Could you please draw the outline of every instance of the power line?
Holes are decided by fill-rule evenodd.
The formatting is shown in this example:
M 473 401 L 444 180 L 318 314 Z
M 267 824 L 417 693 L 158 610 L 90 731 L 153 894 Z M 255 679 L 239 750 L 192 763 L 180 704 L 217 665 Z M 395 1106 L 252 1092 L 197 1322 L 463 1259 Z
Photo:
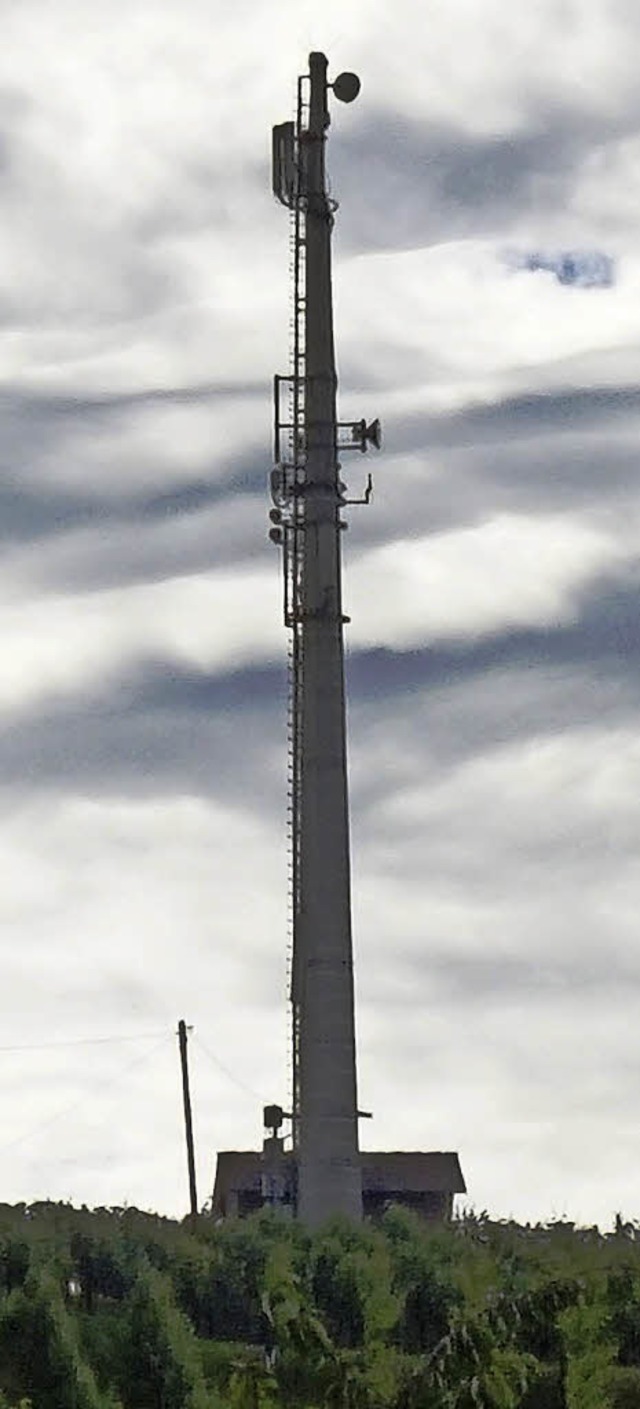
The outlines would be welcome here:
M 0 1045 L 0 1052 L 9 1053 L 23 1051 L 27 1052 L 88 1045 L 98 1045 L 122 1042 L 132 1042 L 153 1039 L 167 1034 L 157 1032 L 133 1035 L 118 1035 L 96 1038 L 64 1039 L 41 1043 L 6 1045 Z
M 240 1078 L 235 1075 L 225 1064 L 210 1051 L 202 1041 L 198 1034 L 193 1032 L 192 1039 L 204 1053 L 215 1067 L 226 1075 L 228 1079 L 246 1094 L 259 1103 L 264 1104 L 264 1096 L 257 1092 Z
M 37 1135 L 68 1116 L 81 1107 L 91 1098 L 91 1093 L 84 1093 L 82 1096 L 52 1116 L 37 1124 L 19 1136 L 0 1147 L 0 1154 L 12 1149 Z M 123 1068 L 113 1076 L 102 1080 L 99 1084 L 103 1090 L 107 1090 L 127 1075 L 133 1068 L 146 1062 L 157 1052 L 162 1044 L 169 1041 L 169 1034 L 165 1031 L 162 1035 L 161 1039 L 151 1050 L 137 1056 Z

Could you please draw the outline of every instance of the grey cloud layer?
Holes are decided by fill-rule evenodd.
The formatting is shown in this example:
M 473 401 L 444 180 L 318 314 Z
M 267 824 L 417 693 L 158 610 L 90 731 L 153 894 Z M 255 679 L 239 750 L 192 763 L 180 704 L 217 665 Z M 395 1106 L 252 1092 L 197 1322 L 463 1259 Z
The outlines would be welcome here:
M 495 241 L 485 318 L 490 321 L 502 244 L 532 234 L 610 236 L 632 263 L 637 215 L 624 219 L 624 192 L 640 117 L 635 100 L 613 117 L 585 90 L 560 105 L 541 50 L 539 79 L 524 96 L 519 126 L 470 139 L 467 107 L 449 125 L 423 122 L 399 91 L 376 111 L 365 77 L 361 109 L 331 128 L 330 173 L 340 204 L 336 234 L 339 281 L 358 265 L 374 268 L 369 296 L 336 320 L 345 406 L 355 385 L 388 401 L 373 507 L 352 516 L 345 593 L 370 548 L 383 545 L 400 560 L 407 541 L 426 554 L 439 538 L 510 515 L 533 524 L 543 548 L 546 516 L 568 530 L 606 526 L 613 548 L 529 624 L 488 625 L 452 640 L 417 633 L 415 649 L 400 649 L 391 629 L 385 649 L 348 649 L 353 821 L 363 1067 L 384 1140 L 450 1142 L 496 1200 L 510 1192 L 521 1146 L 517 1120 L 547 1123 L 527 1138 L 528 1186 L 563 1187 L 563 1164 L 552 1143 L 580 1098 L 596 1122 L 618 1081 L 622 1109 L 634 1114 L 633 1033 L 624 1027 L 639 990 L 635 953 L 640 582 L 633 558 L 640 378 L 633 338 L 615 319 L 634 292 L 632 267 L 607 305 L 609 345 L 541 343 L 532 362 L 526 332 L 487 352 L 480 327 L 471 370 L 435 337 L 421 356 L 422 319 L 475 317 L 473 276 L 443 305 L 420 303 L 399 252 L 457 241 Z M 14 940 L 5 961 L 5 1022 L 88 1024 L 171 1015 L 178 1000 L 246 1072 L 275 1072 L 284 1046 L 286 725 L 285 636 L 249 658 L 181 656 L 173 641 L 126 636 L 128 603 L 141 583 L 168 585 L 138 611 L 170 609 L 173 581 L 232 568 L 216 628 L 238 632 L 253 609 L 251 568 L 275 583 L 281 566 L 266 544 L 271 378 L 286 346 L 287 222 L 269 201 L 268 136 L 232 91 L 215 110 L 225 79 L 201 70 L 198 124 L 180 116 L 193 92 L 191 50 L 185 49 L 169 115 L 131 109 L 101 147 L 103 106 L 90 104 L 82 141 L 99 143 L 95 165 L 63 147 L 47 117 L 47 90 L 2 105 L 6 255 L 0 297 L 6 370 L 0 401 L 0 585 L 7 600 L 25 607 L 60 594 L 71 614 L 34 623 L 34 662 L 50 620 L 62 656 L 77 596 L 97 600 L 105 589 L 124 589 L 113 613 L 94 618 L 113 634 L 111 670 L 72 673 L 60 694 L 13 696 L 0 719 L 0 773 L 4 919 Z M 254 1140 L 257 1105 L 241 1124 L 235 1094 L 206 1088 L 214 1140 Z M 583 1074 L 567 1049 L 579 1050 L 596 1014 L 606 1079 L 585 1098 Z M 150 1172 L 132 1151 L 129 1193 L 151 1203 L 162 1156 Z M 401 314 L 374 261 L 381 251 L 397 253 Z M 599 306 L 568 294 L 552 313 L 580 326 Z M 530 303 L 504 300 L 503 322 L 537 316 L 534 278 Z M 100 74 L 115 102 L 129 56 Z M 428 49 L 426 33 L 405 61 L 412 74 Z M 356 456 L 344 472 L 357 493 L 364 462 Z M 165 1109 L 156 1087 L 147 1096 L 154 1120 Z M 372 618 L 380 607 L 374 574 L 368 585 Z M 175 630 L 190 626 L 190 598 Z M 232 73 L 244 82 L 244 49 Z M 214 599 L 193 596 L 195 614 Z M 25 983 L 25 952 L 37 976 Z M 464 568 L 464 543 L 450 571 Z M 614 559 L 624 532 L 627 557 Z
M 354 251 L 407 248 L 434 244 L 444 240 L 485 237 L 504 239 L 510 233 L 546 225 L 553 239 L 567 219 L 567 208 L 579 182 L 584 162 L 597 156 L 612 161 L 621 143 L 637 133 L 640 114 L 627 113 L 616 119 L 600 117 L 588 109 L 578 112 L 553 106 L 530 120 L 530 130 L 473 138 L 454 129 L 439 129 L 412 121 L 409 115 L 378 110 L 342 134 L 331 161 L 336 191 L 344 203 L 340 215 L 340 247 Z M 354 180 L 362 172 L 366 180 Z
M 483 639 L 402 652 L 384 650 L 350 651 L 348 666 L 352 749 L 354 765 L 353 795 L 356 812 L 374 820 L 381 802 L 422 769 L 436 782 L 446 778 L 451 768 L 494 747 L 588 728 L 593 723 L 611 728 L 633 726 L 640 673 L 640 582 L 602 581 L 584 591 L 576 619 L 561 626 L 501 632 Z M 65 703 L 35 708 L 4 722 L 0 731 L 0 779 L 5 785 L 124 795 L 179 793 L 186 788 L 220 797 L 251 796 L 255 807 L 274 817 L 285 816 L 285 673 L 284 652 L 281 664 L 208 674 L 158 660 L 119 675 L 97 691 L 77 692 Z M 384 740 L 398 740 L 397 774 L 377 770 L 374 760 Z

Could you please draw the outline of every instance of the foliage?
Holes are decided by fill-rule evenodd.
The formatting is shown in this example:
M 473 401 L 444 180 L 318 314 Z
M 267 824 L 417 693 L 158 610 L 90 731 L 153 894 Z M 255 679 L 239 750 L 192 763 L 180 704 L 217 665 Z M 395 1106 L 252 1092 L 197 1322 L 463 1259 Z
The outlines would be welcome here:
M 485 1213 L 467 1213 L 448 1226 L 428 1225 L 407 1210 L 391 1209 L 377 1227 L 336 1222 L 315 1234 L 271 1214 L 219 1226 L 201 1217 L 195 1229 L 129 1208 L 94 1210 L 44 1202 L 0 1208 L 0 1409 L 577 1409 L 640 1409 L 640 1229 L 619 1219 L 610 1234 L 559 1221 L 535 1228 L 491 1221 Z
M 519 1409 L 566 1409 L 566 1400 L 564 1388 L 564 1367 L 558 1363 L 548 1365 L 537 1365 L 529 1375 L 527 1385 L 520 1402 Z
M 191 1326 L 175 1305 L 170 1282 L 162 1273 L 148 1265 L 140 1270 L 129 1299 L 129 1316 L 122 1344 L 119 1365 L 119 1387 L 128 1409 L 207 1409 L 207 1394 L 200 1360 L 195 1347 L 195 1337 Z
M 33 1409 L 106 1409 L 106 1400 L 99 1392 L 92 1370 L 79 1354 L 76 1332 L 66 1312 L 59 1285 L 47 1271 L 29 1274 L 22 1289 L 12 1291 L 4 1304 L 0 1321 L 0 1360 L 3 1390 L 14 1395 L 27 1396 L 33 1401 Z
M 615 1344 L 607 1322 L 607 1306 L 600 1289 L 597 1285 L 575 1305 L 560 1313 L 559 1326 L 564 1344 L 566 1361 L 565 1386 L 567 1409 L 610 1409 L 612 1402 L 610 1391 L 612 1366 L 615 1356 Z
M 23 1240 L 9 1238 L 0 1251 L 0 1265 L 3 1289 L 8 1293 L 24 1285 L 29 1268 L 29 1245 Z
M 618 1345 L 618 1361 L 621 1366 L 640 1366 L 640 1268 L 624 1265 L 609 1273 L 607 1281 L 607 1299 L 609 1310 L 608 1329 Z
M 401 1409 L 416 1409 L 423 1404 L 433 1405 L 433 1409 L 493 1409 L 518 1409 L 527 1386 L 531 1363 L 529 1358 L 509 1345 L 502 1345 L 486 1319 L 466 1322 L 460 1318 L 415 1373 L 405 1391 Z
M 611 1409 L 640 1409 L 640 1371 L 637 1367 L 614 1367 L 610 1374 L 608 1385 L 608 1391 Z
M 392 1286 L 399 1299 L 399 1309 L 394 1332 L 394 1342 L 408 1353 L 430 1352 L 448 1334 L 453 1311 L 463 1303 L 463 1293 L 451 1280 L 451 1265 L 447 1260 L 438 1230 L 430 1230 L 430 1236 L 425 1236 L 425 1227 L 415 1215 L 396 1208 L 385 1219 L 385 1230 L 390 1238 L 392 1249 Z

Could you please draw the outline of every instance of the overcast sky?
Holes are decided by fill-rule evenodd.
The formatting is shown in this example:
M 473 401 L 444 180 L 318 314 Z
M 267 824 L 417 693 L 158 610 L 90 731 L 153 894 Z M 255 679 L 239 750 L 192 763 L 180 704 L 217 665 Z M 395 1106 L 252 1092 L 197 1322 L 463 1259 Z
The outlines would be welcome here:
M 0 640 L 1 1201 L 48 1197 L 185 1212 L 187 1197 L 176 1030 L 180 1016 L 193 1025 L 192 1078 L 201 1201 L 212 1191 L 215 1149 L 253 1147 L 261 1140 L 261 1102 L 290 1099 L 286 991 L 286 647 L 278 552 L 267 542 L 272 373 L 288 370 L 289 223 L 270 190 L 270 125 L 292 117 L 296 79 L 313 47 L 363 79 L 354 107 L 335 104 L 327 159 L 336 198 L 335 310 L 342 418 L 382 417 L 385 445 L 374 466 L 357 457 L 345 465 L 353 495 L 375 469 L 373 504 L 352 511 L 345 566 L 361 1106 L 375 1113 L 362 1132 L 369 1148 L 458 1149 L 472 1204 L 501 1216 L 610 1223 L 616 1210 L 639 1218 L 640 950 L 639 538 L 640 300 L 640 14 L 633 0 L 543 0 L 523 10 L 495 0 L 323 0 L 91 0 L 24 0 L 5 9 L 0 57 Z M 504 251 L 600 248 L 617 262 L 611 289 L 563 287 L 549 271 L 516 270 Z

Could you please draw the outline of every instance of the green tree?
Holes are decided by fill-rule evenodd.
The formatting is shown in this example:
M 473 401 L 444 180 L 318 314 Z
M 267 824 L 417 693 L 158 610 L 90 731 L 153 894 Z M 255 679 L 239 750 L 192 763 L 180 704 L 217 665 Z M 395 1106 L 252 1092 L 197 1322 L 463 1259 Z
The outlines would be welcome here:
M 127 1339 L 129 1322 L 127 1305 L 102 1304 L 89 1314 L 80 1306 L 73 1315 L 84 1357 L 91 1366 L 99 1387 L 106 1392 L 112 1387 L 122 1384 L 121 1363 Z
M 450 1330 L 429 1356 L 423 1357 L 407 1379 L 398 1402 L 398 1409 L 421 1409 L 428 1405 L 430 1409 L 519 1409 L 535 1366 L 533 1359 L 519 1351 L 501 1335 L 488 1316 L 468 1321 L 457 1315 Z
M 269 1266 L 266 1288 L 263 1297 L 263 1308 L 271 1333 L 270 1341 L 274 1375 L 282 1405 L 298 1409 L 311 1409 L 315 1406 L 329 1406 L 340 1358 L 328 1332 L 304 1288 L 299 1277 L 283 1259 L 274 1259 Z
M 148 1265 L 139 1275 L 129 1298 L 128 1316 L 120 1358 L 120 1392 L 128 1409 L 207 1409 L 209 1403 L 193 1330 L 184 1315 L 176 1306 L 169 1279 Z
M 132 1285 L 131 1257 L 127 1255 L 126 1247 L 120 1238 L 96 1238 L 81 1232 L 72 1234 L 70 1241 L 70 1252 L 74 1273 L 77 1277 L 81 1302 L 86 1312 L 93 1313 L 97 1299 L 122 1300 Z
M 612 1368 L 609 1388 L 610 1400 L 612 1409 L 640 1409 L 640 1369 L 634 1366 L 630 1367 L 619 1367 Z
M 613 1270 L 608 1274 L 606 1294 L 609 1311 L 608 1327 L 617 1345 L 617 1356 L 619 1364 L 623 1366 L 640 1366 L 640 1275 L 638 1270 L 627 1265 Z
M 264 1355 L 254 1347 L 248 1347 L 235 1359 L 225 1399 L 225 1409 L 279 1409 L 282 1402 L 279 1396 L 276 1380 L 265 1361 Z
M 612 1402 L 611 1382 L 616 1349 L 608 1320 L 608 1308 L 600 1287 L 595 1286 L 577 1304 L 560 1313 L 559 1326 L 565 1350 L 565 1389 L 567 1409 L 611 1409 Z
M 400 1209 L 393 1209 L 385 1216 L 384 1227 L 390 1253 L 390 1271 L 391 1287 L 397 1298 L 397 1313 L 393 1341 L 405 1352 L 416 1354 L 432 1351 L 447 1334 L 454 1311 L 462 1305 L 463 1295 L 454 1284 L 441 1256 L 438 1237 L 431 1235 L 417 1216 Z
M 15 1289 L 24 1285 L 29 1269 L 29 1246 L 24 1239 L 9 1237 L 3 1246 L 0 1255 L 1 1274 L 5 1290 L 9 1293 Z
M 31 1398 L 34 1409 L 106 1409 L 107 1401 L 98 1389 L 91 1369 L 80 1353 L 75 1327 L 67 1314 L 59 1285 L 47 1270 L 29 1274 L 24 1289 L 13 1291 L 5 1302 L 0 1319 L 0 1359 L 2 1387 L 6 1393 Z
M 351 1348 L 363 1345 L 365 1329 L 365 1300 L 353 1255 L 345 1252 L 336 1238 L 320 1246 L 315 1254 L 311 1274 L 311 1287 L 313 1299 L 331 1338 L 339 1346 Z
M 262 1345 L 266 1331 L 261 1299 L 265 1283 L 265 1269 L 271 1245 L 257 1221 L 252 1219 L 241 1223 L 232 1223 L 215 1230 L 215 1238 L 208 1238 L 199 1246 L 194 1239 L 191 1248 L 180 1249 L 179 1255 L 173 1259 L 170 1269 L 174 1276 L 178 1303 L 189 1317 L 198 1334 L 206 1338 Z

